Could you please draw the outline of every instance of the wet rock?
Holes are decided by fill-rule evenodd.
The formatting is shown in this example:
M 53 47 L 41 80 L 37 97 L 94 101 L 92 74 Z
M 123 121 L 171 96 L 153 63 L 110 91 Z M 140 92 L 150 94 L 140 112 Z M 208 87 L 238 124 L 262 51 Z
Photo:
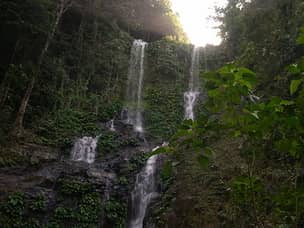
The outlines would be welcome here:
M 55 161 L 59 159 L 60 153 L 58 149 L 34 144 L 28 144 L 21 146 L 17 151 L 23 156 L 28 157 L 32 164 L 33 163 L 48 162 Z
M 115 173 L 107 172 L 103 170 L 101 170 L 94 168 L 92 168 L 87 171 L 88 176 L 94 178 L 99 179 L 105 181 L 107 180 L 105 179 L 108 179 L 112 181 L 115 181 L 117 178 Z

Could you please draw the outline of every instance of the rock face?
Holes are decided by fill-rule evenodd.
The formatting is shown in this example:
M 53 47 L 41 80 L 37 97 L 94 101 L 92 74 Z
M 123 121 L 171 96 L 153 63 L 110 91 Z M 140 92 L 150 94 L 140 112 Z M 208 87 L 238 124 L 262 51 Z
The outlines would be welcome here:
M 26 144 L 20 148 L 20 152 L 23 156 L 27 157 L 33 162 L 38 162 L 38 163 L 55 161 L 59 159 L 60 152 L 58 149 L 49 147 L 32 144 Z
M 27 223 L 29 218 L 35 218 L 40 226 L 54 223 L 60 227 L 73 227 L 76 223 L 82 227 L 111 227 L 124 226 L 125 224 L 127 206 L 130 194 L 133 189 L 137 173 L 139 172 L 144 165 L 147 157 L 145 153 L 151 149 L 141 137 L 134 133 L 132 127 L 125 125 L 121 122 L 115 122 L 115 133 L 109 130 L 103 129 L 102 134 L 107 137 L 101 138 L 98 147 L 102 148 L 97 151 L 95 163 L 90 164 L 81 161 L 77 162 L 70 160 L 70 156 L 57 149 L 32 144 L 24 145 L 13 149 L 29 161 L 27 165 L 21 167 L 2 168 L 0 173 L 0 184 L 2 204 L 5 205 L 10 202 L 6 197 L 17 190 L 22 193 L 24 207 L 20 218 L 21 223 Z M 43 196 L 44 204 L 43 212 L 36 216 L 29 205 L 35 204 L 34 202 L 38 200 L 40 196 Z M 110 151 L 103 151 L 103 144 L 108 143 L 108 135 L 111 135 L 111 143 L 113 147 Z M 7 212 L 0 212 L 3 216 L 1 222 L 9 222 L 10 216 Z M 87 217 L 80 213 L 87 213 L 91 215 Z M 88 199 L 95 199 L 91 201 Z

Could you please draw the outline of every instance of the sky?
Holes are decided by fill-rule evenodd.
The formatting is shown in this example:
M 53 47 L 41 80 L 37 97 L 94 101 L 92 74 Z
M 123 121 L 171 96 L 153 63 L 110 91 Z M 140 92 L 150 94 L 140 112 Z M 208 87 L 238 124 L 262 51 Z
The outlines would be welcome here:
M 209 17 L 215 15 L 214 6 L 223 6 L 227 5 L 226 0 L 171 0 L 172 4 L 173 10 L 179 14 L 181 23 L 185 31 L 189 38 L 192 43 L 198 46 L 204 46 L 207 44 L 212 44 L 216 45 L 221 42 L 221 38 L 217 35 L 219 30 L 215 28 L 218 24 Z

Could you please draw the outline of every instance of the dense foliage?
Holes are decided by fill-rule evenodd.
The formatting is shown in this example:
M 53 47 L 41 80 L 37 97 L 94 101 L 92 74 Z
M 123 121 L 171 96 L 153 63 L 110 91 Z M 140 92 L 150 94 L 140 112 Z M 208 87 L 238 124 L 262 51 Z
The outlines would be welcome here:
M 55 132 L 57 128 L 66 127 L 57 122 L 58 116 L 72 116 L 71 113 L 90 113 L 93 118 L 103 121 L 108 120 L 118 115 L 122 107 L 129 60 L 129 55 L 133 38 L 129 34 L 148 40 L 170 37 L 176 39 L 183 39 L 182 31 L 168 1 L 132 1 L 128 2 L 112 1 L 103 2 L 95 0 L 85 4 L 76 0 L 61 0 L 57 2 L 45 0 L 36 1 L 23 1 L 21 5 L 18 1 L 2 1 L 0 5 L 1 15 L 0 34 L 1 32 L 1 67 L 0 71 L 1 87 L 0 107 L 1 113 L 1 139 L 9 134 L 12 135 L 23 136 L 23 128 L 35 130 L 37 123 L 49 132 Z M 77 130 L 69 136 L 75 136 L 86 132 Z M 135 13 L 129 16 L 125 13 L 133 11 Z M 62 137 L 63 135 L 55 133 L 58 137 Z M 149 12 L 149 18 L 145 12 Z
M 300 50 L 295 41 L 299 31 L 300 26 L 304 23 L 303 18 L 303 2 L 299 0 L 285 1 L 287 0 L 267 0 L 263 1 L 257 0 L 250 1 L 238 0 L 229 0 L 226 8 L 218 10 L 219 14 L 218 19 L 222 22 L 221 27 L 221 34 L 223 38 L 223 45 L 229 55 L 231 60 L 236 60 L 242 65 L 254 70 L 263 83 L 260 85 L 271 87 L 266 93 L 273 93 L 279 90 L 278 85 L 273 85 L 282 78 L 277 77 L 282 71 L 285 66 L 293 62 L 295 58 L 299 56 Z
M 299 225 L 303 223 L 304 209 L 301 203 L 303 199 L 302 181 L 299 173 L 303 168 L 302 138 L 303 128 L 302 118 L 303 114 L 302 104 L 303 100 L 303 92 L 299 91 L 299 79 L 292 80 L 290 86 L 290 98 L 270 97 L 259 101 L 250 92 L 254 87 L 254 73 L 244 68 L 236 68 L 230 65 L 223 68 L 216 73 L 206 78 L 209 90 L 209 106 L 213 112 L 219 113 L 218 128 L 227 130 L 232 137 L 241 142 L 242 147 L 241 155 L 246 161 L 247 169 L 231 182 L 233 211 L 235 218 L 231 221 L 235 224 L 237 216 L 242 216 L 245 221 L 258 225 L 264 226 L 269 223 L 274 224 L 290 224 Z M 285 176 L 275 175 L 271 181 L 261 169 L 269 169 L 273 172 L 281 171 L 286 172 Z M 298 77 L 304 69 L 297 65 L 297 71 L 293 77 Z M 277 181 L 284 176 L 286 179 L 277 186 Z
M 97 227 L 99 223 L 98 218 L 102 210 L 100 197 L 98 193 L 93 190 L 93 186 L 88 183 L 80 181 L 67 179 L 62 179 L 58 187 L 57 206 L 50 211 L 47 211 L 47 204 L 49 204 L 48 200 L 45 195 L 45 193 L 41 193 L 36 196 L 32 196 L 17 192 L 8 196 L 5 202 L 2 203 L 0 209 L 2 227 L 39 227 L 43 226 L 48 227 L 58 227 L 75 226 L 77 223 L 77 227 Z M 50 220 L 48 224 L 44 224 L 44 219 L 47 214 L 51 215 Z
M 157 152 L 170 154 L 172 161 L 164 167 L 173 167 L 170 176 L 164 178 L 164 185 L 167 178 L 174 181 L 165 190 L 159 209 L 155 208 L 155 218 L 159 227 L 177 227 L 181 226 L 194 227 L 206 227 L 210 226 L 223 227 L 302 227 L 304 219 L 303 190 L 303 80 L 303 43 L 303 1 L 243 1 L 231 0 L 226 8 L 218 10 L 221 23 L 221 30 L 224 41 L 221 46 L 231 62 L 216 70 L 201 75 L 208 98 L 195 122 L 185 122 L 171 139 L 169 147 L 158 150 Z M 168 218 L 179 215 L 174 222 Z
M 153 152 L 166 154 L 159 176 L 162 195 L 150 213 L 157 227 L 304 227 L 304 178 L 303 174 L 304 100 L 304 6 L 302 0 L 229 0 L 227 7 L 217 10 L 223 42 L 220 46 L 206 46 L 201 52 L 201 73 L 203 93 L 208 99 L 196 105 L 196 121 L 183 121 L 183 92 L 187 90 L 192 46 L 186 43 L 186 38 L 168 0 L 94 0 L 90 1 L 70 0 L 1 0 L 0 8 L 0 168 L 4 171 L 0 179 L 14 177 L 13 182 L 21 181 L 23 189 L 36 184 L 36 190 L 0 195 L 0 223 L 5 227 L 124 227 L 127 214 L 127 197 L 135 181 L 135 172 L 141 170 L 150 154 L 137 149 L 144 143 L 143 139 L 127 132 L 133 127 L 120 123 L 116 132 L 103 129 L 103 124 L 112 119 L 118 119 L 123 108 L 131 45 L 135 37 L 149 41 L 144 62 L 143 110 L 145 136 L 152 145 L 170 140 L 170 144 Z M 61 161 L 74 139 L 84 135 L 99 136 L 96 160 L 101 162 L 95 167 L 80 163 L 77 167 Z M 24 147 L 29 145 L 38 150 L 47 150 L 46 146 L 60 148 L 60 157 L 32 159 Z M 37 169 L 44 166 L 43 159 L 50 161 L 59 166 L 67 165 L 66 175 L 62 173 L 63 168 L 51 177 L 47 169 L 39 170 L 47 177 L 40 183 L 40 175 L 30 178 Z M 107 196 L 107 188 L 112 189 L 114 193 Z

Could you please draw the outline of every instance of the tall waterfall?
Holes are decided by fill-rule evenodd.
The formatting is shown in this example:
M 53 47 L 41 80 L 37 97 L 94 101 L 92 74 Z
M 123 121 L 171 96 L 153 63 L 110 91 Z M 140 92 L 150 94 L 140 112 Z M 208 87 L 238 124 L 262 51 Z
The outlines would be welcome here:
M 82 161 L 86 162 L 90 164 L 94 162 L 96 153 L 96 149 L 99 136 L 98 138 L 98 136 L 94 138 L 92 137 L 85 137 L 79 139 L 75 142 L 71 152 L 71 159 L 75 161 Z
M 144 66 L 145 50 L 147 43 L 141 40 L 135 40 L 132 47 L 129 68 L 127 87 L 127 94 L 126 92 L 127 100 L 126 108 L 127 110 L 127 122 L 133 125 L 135 131 L 142 133 L 143 131 L 143 126 L 142 113 L 143 109 L 142 104 L 142 92 L 144 73 Z
M 184 118 L 194 120 L 194 110 L 193 110 L 200 92 L 199 91 L 200 87 L 199 74 L 199 63 L 200 47 L 194 47 L 192 53 L 191 65 L 190 70 L 189 89 L 186 93 L 185 91 L 184 96 L 185 114 Z
M 128 226 L 130 228 L 142 228 L 144 219 L 145 218 L 146 210 L 149 204 L 154 197 L 158 195 L 157 191 L 156 178 L 156 171 L 158 155 L 153 155 L 155 156 L 150 157 L 147 162 L 145 167 L 137 176 L 135 187 L 131 195 L 131 206 L 132 210 L 130 214 L 130 218 Z

